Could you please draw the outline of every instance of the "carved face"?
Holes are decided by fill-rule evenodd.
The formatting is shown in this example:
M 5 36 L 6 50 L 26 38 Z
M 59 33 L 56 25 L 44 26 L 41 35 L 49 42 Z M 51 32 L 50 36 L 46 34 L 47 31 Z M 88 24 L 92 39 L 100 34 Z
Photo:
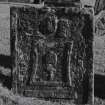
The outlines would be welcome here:
M 49 12 L 41 22 L 40 21 L 39 30 L 40 32 L 45 35 L 48 35 L 55 32 L 56 26 L 56 16 L 54 14 L 50 13 Z
M 76 18 L 75 16 L 72 20 L 71 26 L 70 27 L 72 32 L 81 31 L 83 29 L 84 23 L 84 17 L 80 17 L 82 18 L 76 16 Z
M 63 19 L 59 20 L 58 24 L 57 28 L 58 26 L 57 30 L 57 34 L 59 37 L 63 37 L 66 38 L 71 36 L 70 26 L 71 22 L 67 19 Z
M 51 66 L 52 64 L 54 68 L 56 66 L 56 63 L 57 63 L 57 56 L 56 53 L 53 52 L 53 51 L 51 51 L 46 54 L 46 63 L 47 63 L 47 65 Z M 49 64 L 50 64 L 50 65 Z
M 52 71 L 54 68 L 52 64 L 47 64 L 47 69 L 48 71 Z

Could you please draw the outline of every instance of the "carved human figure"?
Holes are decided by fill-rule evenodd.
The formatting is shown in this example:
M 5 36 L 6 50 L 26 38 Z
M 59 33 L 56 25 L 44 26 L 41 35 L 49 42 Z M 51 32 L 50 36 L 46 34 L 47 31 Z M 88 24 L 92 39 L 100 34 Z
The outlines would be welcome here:
M 57 25 L 57 18 L 53 11 L 49 10 L 43 17 L 43 18 L 40 22 L 39 27 L 39 31 L 44 35 L 47 37 L 51 36 L 52 33 L 53 35 L 56 31 Z M 43 27 L 44 27 L 44 28 L 43 29 Z
M 49 72 L 50 80 L 53 81 L 55 76 L 56 69 L 54 68 L 52 64 L 47 64 L 47 71 Z
M 71 37 L 71 32 L 70 27 L 71 21 L 70 20 L 65 18 L 61 18 L 61 20 L 60 18 L 57 24 L 56 38 L 60 38 L 61 39 L 65 38 L 66 39 Z
M 36 79 L 40 79 L 42 81 L 46 80 L 45 78 L 46 76 L 44 75 L 48 75 L 49 80 L 53 80 L 54 79 L 54 75 L 56 70 L 53 64 L 51 63 L 46 62 L 45 64 L 45 59 L 47 62 L 46 58 L 47 60 L 46 56 L 48 57 L 49 61 L 51 61 L 51 59 L 49 59 L 49 56 L 55 55 L 51 53 L 47 53 L 47 51 L 46 50 L 52 47 L 54 47 L 54 44 L 52 40 L 50 43 L 49 39 L 50 41 L 52 36 L 53 38 L 56 28 L 56 17 L 53 12 L 50 11 L 48 12 L 45 14 L 44 15 L 42 19 L 42 20 L 39 21 L 39 25 L 37 33 L 34 43 L 33 52 L 33 60 L 34 58 L 33 67 L 34 68 L 32 74 L 32 81 L 36 81 Z M 39 76 L 38 77 L 37 72 L 39 72 L 39 69 L 44 69 L 43 70 L 43 71 L 41 70 L 41 72 L 47 71 L 48 73 L 43 74 L 43 73 Z M 44 67 L 41 67 L 42 66 Z
M 78 17 L 76 16 L 72 19 L 72 23 L 70 27 L 71 27 L 71 32 L 72 38 L 71 36 L 73 43 L 73 47 L 72 54 L 71 59 L 72 57 L 71 61 L 71 65 L 72 69 L 71 67 L 72 75 L 72 84 L 74 88 L 75 92 L 75 98 L 79 98 L 79 93 L 82 88 L 81 89 L 82 85 L 81 85 L 83 80 L 84 74 L 86 70 L 84 66 L 85 60 L 85 52 L 86 54 L 85 50 L 86 46 L 84 38 L 82 34 L 82 30 L 84 26 L 84 17 L 80 16 L 82 17 Z
M 53 81 L 55 77 L 56 71 L 57 60 L 57 56 L 55 52 L 53 51 L 48 51 L 45 56 L 45 60 L 46 70 L 48 74 L 47 78 L 49 79 L 47 80 Z
M 37 81 L 37 80 L 40 81 L 41 77 L 39 77 L 38 72 L 40 69 L 39 65 L 40 67 L 41 65 L 41 57 L 43 54 L 44 52 L 45 54 L 45 36 L 42 34 L 37 30 L 36 31 L 35 35 L 33 35 L 31 43 L 31 47 L 30 58 L 30 62 L 28 63 L 30 63 L 29 67 L 28 74 L 27 84 L 31 84 Z
M 45 37 L 40 33 L 38 33 L 36 37 L 39 39 L 34 40 L 34 44 L 33 49 L 34 49 L 33 52 L 33 67 L 32 80 L 34 83 L 36 80 L 40 80 L 43 78 L 39 77 L 40 76 L 36 73 L 40 70 L 40 66 L 42 66 L 42 65 L 41 61 L 42 63 L 41 59 L 43 58 L 40 58 L 44 55 L 42 54 L 45 54 L 45 46 L 46 48 L 45 43 Z
M 71 38 L 71 32 L 70 28 L 71 22 L 69 19 L 65 18 L 61 18 L 58 22 L 56 36 L 54 37 L 58 39 L 59 46 L 58 44 L 59 48 L 57 49 L 61 48 L 60 49 L 59 51 L 63 54 L 60 54 L 64 56 L 61 57 L 62 66 L 61 64 L 62 68 L 62 78 L 63 76 L 62 81 L 65 82 L 69 82 L 70 87 L 72 85 L 71 70 L 71 58 L 72 50 L 73 46 L 72 48 L 73 44 Z M 62 47 L 62 52 L 61 50 Z

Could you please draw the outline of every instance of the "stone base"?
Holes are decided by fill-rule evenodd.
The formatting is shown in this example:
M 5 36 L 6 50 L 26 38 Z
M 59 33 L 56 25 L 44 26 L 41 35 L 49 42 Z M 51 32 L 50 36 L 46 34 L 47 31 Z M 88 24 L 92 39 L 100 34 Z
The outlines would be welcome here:
M 73 93 L 73 88 L 68 85 L 69 84 L 64 85 L 63 83 L 55 82 L 45 82 L 47 83 L 43 82 L 37 82 L 35 83 L 33 84 L 35 85 L 32 85 L 26 88 L 24 92 L 24 96 L 29 97 L 36 97 L 37 98 L 49 100 L 56 101 L 63 100 L 61 101 L 66 100 L 64 101 L 68 100 L 71 100 L 75 98 L 73 94 L 74 92 Z

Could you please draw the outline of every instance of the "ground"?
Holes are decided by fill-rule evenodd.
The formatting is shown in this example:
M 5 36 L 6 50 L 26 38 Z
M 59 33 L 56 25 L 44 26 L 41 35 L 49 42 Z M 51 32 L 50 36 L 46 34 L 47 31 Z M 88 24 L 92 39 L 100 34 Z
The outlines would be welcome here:
M 54 102 L 53 102 L 41 100 L 34 98 L 29 98 L 28 96 L 28 98 L 17 95 L 15 95 L 11 92 L 13 91 L 11 91 L 6 88 L 1 85 L 3 84 L 0 84 L 0 105 L 75 105 L 71 102 L 71 104 L 70 103 L 66 103 L 60 102 L 62 103 Z

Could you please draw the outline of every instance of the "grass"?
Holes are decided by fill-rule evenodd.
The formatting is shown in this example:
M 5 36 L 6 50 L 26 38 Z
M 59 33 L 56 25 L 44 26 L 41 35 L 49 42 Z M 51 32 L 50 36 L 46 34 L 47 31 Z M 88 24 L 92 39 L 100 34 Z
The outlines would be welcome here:
M 105 98 L 104 100 L 97 97 L 95 97 L 94 104 L 95 105 L 105 105 Z

